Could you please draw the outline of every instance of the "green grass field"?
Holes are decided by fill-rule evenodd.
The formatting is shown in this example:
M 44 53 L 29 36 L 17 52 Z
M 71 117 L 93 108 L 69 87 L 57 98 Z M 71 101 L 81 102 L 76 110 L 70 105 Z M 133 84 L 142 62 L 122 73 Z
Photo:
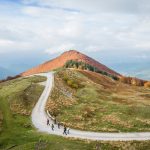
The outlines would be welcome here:
M 80 149 L 94 149 L 95 144 L 84 141 L 75 140 L 67 139 L 51 135 L 50 135 L 39 133 L 33 128 L 30 118 L 31 111 L 43 90 L 44 87 L 36 83 L 46 80 L 42 77 L 30 77 L 32 78 L 21 79 L 17 79 L 5 82 L 0 84 L 0 139 L 0 149 L 24 150 L 31 150 L 36 148 L 46 150 L 53 149 L 57 150 L 62 149 L 75 149 L 73 150 Z M 104 146 L 105 148 L 105 143 Z
M 101 150 L 99 149 L 106 150 L 117 150 L 122 149 L 124 150 L 132 148 L 134 150 L 140 149 L 143 150 L 147 150 L 150 146 L 150 141 L 138 142 L 133 141 L 129 142 L 100 142 L 84 141 L 76 139 L 64 138 L 43 133 L 39 133 L 32 125 L 30 115 L 33 108 L 38 99 L 42 92 L 44 87 L 36 83 L 45 81 L 45 78 L 36 76 L 38 77 L 33 77 L 21 79 L 17 79 L 5 82 L 0 84 L 0 149 L 3 150 Z
M 65 124 L 70 127 L 83 130 L 99 131 L 106 132 L 125 132 L 146 131 L 150 131 L 150 103 L 149 98 L 150 94 L 150 90 L 143 87 L 139 87 L 127 85 L 111 79 L 111 78 L 93 72 L 69 69 L 58 71 L 55 75 L 55 86 L 47 104 L 47 108 L 53 116 L 55 116 L 61 122 Z

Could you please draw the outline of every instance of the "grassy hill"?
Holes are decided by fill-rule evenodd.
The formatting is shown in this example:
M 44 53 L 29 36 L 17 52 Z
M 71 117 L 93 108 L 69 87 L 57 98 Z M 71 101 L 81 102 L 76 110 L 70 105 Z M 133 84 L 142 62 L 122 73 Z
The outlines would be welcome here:
M 37 132 L 33 126 L 32 125 L 30 117 L 31 112 L 34 106 L 42 92 L 44 88 L 44 87 L 36 83 L 45 81 L 45 77 L 41 77 L 37 76 L 36 77 L 24 78 L 16 79 L 1 83 L 0 84 L 0 149 L 23 150 L 31 150 L 38 149 L 47 150 L 52 149 L 56 150 L 63 149 L 70 149 L 74 150 L 79 149 L 87 150 L 94 149 L 96 142 L 91 142 L 76 140 L 62 138 L 57 136 L 49 135 Z M 103 147 L 111 147 L 111 145 L 109 144 L 102 144 Z
M 55 86 L 49 99 L 46 109 L 48 109 L 52 115 L 56 117 L 59 121 L 65 124 L 70 127 L 83 130 L 99 131 L 106 132 L 122 132 L 145 131 L 150 131 L 150 93 L 150 89 L 142 87 L 138 87 L 125 84 L 103 75 L 93 72 L 81 70 L 69 69 L 65 69 L 58 71 L 55 75 Z
M 0 149 L 3 150 L 38 150 L 92 150 L 96 150 L 100 149 L 105 150 L 112 150 L 123 149 L 125 150 L 130 148 L 135 149 L 139 149 L 144 150 L 150 148 L 150 141 L 135 142 L 137 141 L 125 142 L 102 142 L 73 139 L 64 138 L 57 136 L 50 135 L 43 133 L 38 132 L 32 125 L 30 115 L 33 108 L 44 88 L 44 87 L 37 83 L 45 81 L 44 77 L 35 76 L 37 77 L 24 78 L 20 78 L 1 83 L 0 84 Z

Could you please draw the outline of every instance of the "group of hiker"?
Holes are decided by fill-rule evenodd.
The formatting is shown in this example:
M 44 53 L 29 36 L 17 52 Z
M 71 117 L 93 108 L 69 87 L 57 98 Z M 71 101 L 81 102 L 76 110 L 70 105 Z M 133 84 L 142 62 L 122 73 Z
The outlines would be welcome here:
M 55 126 L 53 125 L 56 124 L 57 124 L 59 130 L 61 125 L 59 122 L 57 123 L 56 119 L 54 119 L 54 124 L 52 123 L 51 126 L 51 128 L 54 132 L 54 128 Z M 64 127 L 63 134 L 67 135 L 68 134 L 70 133 L 70 128 L 67 128 L 65 125 Z M 50 122 L 48 118 L 47 121 L 47 126 L 50 126 Z

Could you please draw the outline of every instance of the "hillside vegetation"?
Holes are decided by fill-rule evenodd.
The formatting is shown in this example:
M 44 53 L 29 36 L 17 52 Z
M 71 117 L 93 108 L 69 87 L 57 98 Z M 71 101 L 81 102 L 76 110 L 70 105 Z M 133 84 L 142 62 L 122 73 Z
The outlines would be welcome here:
M 45 78 L 37 76 L 35 77 L 25 78 L 21 78 L 0 83 L 0 149 L 3 150 L 61 150 L 96 150 L 100 149 L 105 150 L 117 150 L 121 149 L 125 150 L 131 148 L 134 150 L 138 149 L 143 150 L 150 148 L 150 141 L 144 141 L 138 142 L 134 141 L 128 142 L 109 142 L 85 141 L 74 139 L 64 138 L 56 136 L 39 133 L 32 125 L 30 117 L 31 111 L 33 108 L 43 90 L 44 87 L 37 83 L 45 81 Z
M 111 78 L 94 72 L 82 70 L 68 69 L 63 69 L 56 72 L 55 77 L 55 85 L 46 107 L 52 115 L 56 117 L 58 121 L 63 123 L 72 128 L 95 131 L 111 132 L 146 131 L 150 131 L 150 89 L 142 87 L 131 86 L 127 84 L 124 84 Z
M 129 84 L 135 86 L 144 86 L 147 87 L 145 86 L 148 82 L 147 81 L 133 77 L 128 77 L 122 76 L 121 78 L 120 76 L 120 81 L 124 83 Z
M 119 78 L 117 76 L 110 74 L 105 71 L 103 71 L 99 69 L 98 68 L 86 63 L 81 61 L 70 60 L 66 62 L 64 66 L 66 68 L 73 68 L 82 70 L 86 70 L 94 72 L 99 73 L 103 75 L 105 75 L 109 77 L 110 77 L 115 80 L 119 80 Z
M 22 79 L 16 79 L 1 83 L 0 86 L 0 97 L 3 98 L 7 99 L 8 105 L 9 103 L 10 110 L 14 113 L 16 113 L 26 115 L 30 115 L 33 107 L 36 103 L 40 95 L 43 90 L 44 87 L 41 86 L 36 84 L 37 83 L 47 80 L 45 79 L 47 78 L 43 77 L 35 76 L 37 77 L 33 77 Z
M 144 80 L 133 77 L 128 77 L 120 75 L 119 76 L 111 74 L 107 73 L 109 72 L 103 71 L 99 69 L 98 68 L 86 63 L 81 61 L 70 60 L 66 62 L 64 66 L 64 68 L 73 68 L 82 70 L 86 70 L 98 73 L 109 77 L 115 80 L 118 80 L 123 83 L 132 85 L 137 86 L 141 86 L 150 87 L 150 86 L 149 82 Z
M 150 88 L 150 81 L 149 81 L 144 84 L 144 85 L 146 88 Z

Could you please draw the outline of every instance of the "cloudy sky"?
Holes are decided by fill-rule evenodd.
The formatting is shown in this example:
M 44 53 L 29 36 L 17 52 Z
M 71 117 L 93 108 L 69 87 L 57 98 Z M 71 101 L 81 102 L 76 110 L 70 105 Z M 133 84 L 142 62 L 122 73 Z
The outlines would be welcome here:
M 0 0 L 0 67 L 11 69 L 16 72 L 22 71 L 50 59 L 67 50 L 71 49 L 75 49 L 91 56 L 118 71 L 126 73 L 130 70 L 137 70 L 136 75 L 140 71 L 147 71 L 148 67 L 150 69 L 150 0 Z

